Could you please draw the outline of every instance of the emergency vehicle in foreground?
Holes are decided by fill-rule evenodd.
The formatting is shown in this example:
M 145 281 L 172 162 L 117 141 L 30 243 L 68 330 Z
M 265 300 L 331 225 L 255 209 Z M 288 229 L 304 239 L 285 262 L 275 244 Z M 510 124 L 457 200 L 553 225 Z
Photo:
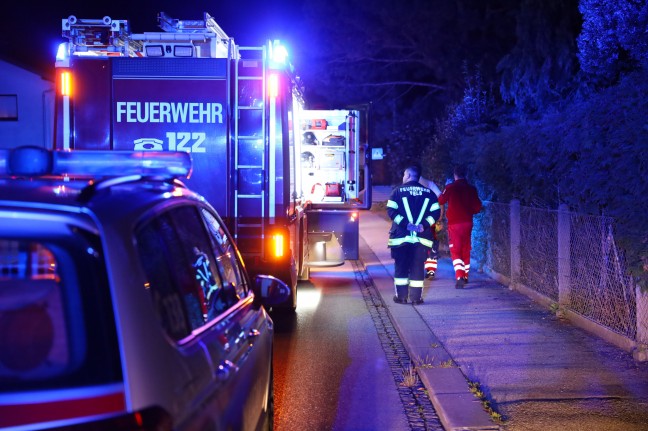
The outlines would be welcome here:
M 272 371 L 273 323 L 265 308 L 287 300 L 291 289 L 278 279 L 260 275 L 250 280 L 233 240 L 215 209 L 181 182 L 191 171 L 191 157 L 180 152 L 48 151 L 39 147 L 21 147 L 0 151 L 0 429 L 15 431 L 58 429 L 69 431 L 158 430 L 271 430 L 273 419 L 273 376 Z
M 355 110 L 311 111 L 305 110 L 299 81 L 287 60 L 285 49 L 276 41 L 253 47 L 238 46 L 206 12 L 201 20 L 176 20 L 160 12 L 158 19 L 161 32 L 131 33 L 128 20 L 67 18 L 62 20 L 63 36 L 68 39 L 57 53 L 57 87 L 55 137 L 54 148 L 64 150 L 120 150 L 189 152 L 195 168 L 187 184 L 206 198 L 222 216 L 233 235 L 252 273 L 270 273 L 290 285 L 293 293 L 285 308 L 295 310 L 297 280 L 309 278 L 309 266 L 340 264 L 358 257 L 358 210 L 370 208 L 367 111 Z

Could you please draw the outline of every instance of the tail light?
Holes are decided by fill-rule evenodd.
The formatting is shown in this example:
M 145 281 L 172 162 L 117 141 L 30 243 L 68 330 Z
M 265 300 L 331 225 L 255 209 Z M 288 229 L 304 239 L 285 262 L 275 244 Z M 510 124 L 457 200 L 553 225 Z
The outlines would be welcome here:
M 283 257 L 284 255 L 284 249 L 285 239 L 283 234 L 281 233 L 275 233 L 272 237 L 272 241 L 273 253 L 274 257 Z
M 59 76 L 59 91 L 62 96 L 72 96 L 72 76 L 70 71 L 62 71 Z
M 285 258 L 288 254 L 289 235 L 287 230 L 279 228 L 276 228 L 271 231 L 267 237 L 266 244 L 266 254 L 268 258 L 272 259 L 277 260 Z

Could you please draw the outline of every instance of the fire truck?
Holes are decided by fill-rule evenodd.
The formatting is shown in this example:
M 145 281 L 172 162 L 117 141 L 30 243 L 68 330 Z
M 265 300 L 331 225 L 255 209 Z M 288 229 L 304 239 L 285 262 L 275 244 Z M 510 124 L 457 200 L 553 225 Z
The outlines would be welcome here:
M 59 150 L 178 151 L 190 153 L 194 167 L 186 185 L 204 196 L 219 212 L 236 241 L 252 276 L 258 273 L 272 274 L 290 285 L 293 293 L 284 309 L 296 310 L 297 280 L 309 278 L 309 267 L 340 265 L 347 259 L 358 259 L 359 210 L 370 208 L 368 109 L 307 110 L 303 98 L 303 87 L 279 41 L 266 41 L 262 46 L 238 46 L 207 12 L 197 20 L 180 20 L 158 13 L 159 32 L 131 33 L 129 22 L 105 17 L 98 19 L 81 19 L 71 16 L 62 20 L 62 35 L 66 41 L 60 45 L 56 61 L 57 81 L 54 148 Z

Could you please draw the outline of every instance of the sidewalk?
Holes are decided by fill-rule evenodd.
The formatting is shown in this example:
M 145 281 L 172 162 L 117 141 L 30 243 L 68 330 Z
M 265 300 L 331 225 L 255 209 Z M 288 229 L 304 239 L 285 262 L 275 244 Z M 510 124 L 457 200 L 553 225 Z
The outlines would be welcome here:
M 390 222 L 374 211 L 366 211 L 360 215 L 360 258 L 380 293 L 425 386 L 446 430 L 544 430 L 631 431 L 648 430 L 648 363 L 636 363 L 630 354 L 558 318 L 551 312 L 519 293 L 511 290 L 482 274 L 471 274 L 470 281 L 463 290 L 455 289 L 451 263 L 448 258 L 440 259 L 436 279 L 425 282 L 424 295 L 425 303 L 417 306 L 393 303 L 393 261 L 386 246 Z M 500 425 L 493 421 L 480 402 L 469 390 L 469 382 L 477 383 L 494 410 L 504 416 L 505 421 Z M 384 191 L 374 192 L 374 201 L 385 201 Z

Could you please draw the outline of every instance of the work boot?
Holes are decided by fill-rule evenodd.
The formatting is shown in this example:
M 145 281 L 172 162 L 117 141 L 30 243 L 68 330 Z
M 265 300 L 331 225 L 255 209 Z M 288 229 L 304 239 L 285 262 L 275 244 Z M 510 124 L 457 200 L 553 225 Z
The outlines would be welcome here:
M 426 279 L 433 279 L 435 275 L 435 272 L 433 271 L 427 271 L 426 275 Z
M 456 281 L 455 288 L 458 289 L 463 289 L 465 284 L 465 282 L 464 278 L 458 278 Z
M 406 285 L 404 286 L 396 286 L 396 294 L 394 297 L 394 302 L 398 303 L 405 304 L 408 302 L 408 286 Z
M 396 295 L 394 295 L 393 300 L 395 303 L 402 304 L 407 304 L 407 299 L 401 299 Z
M 422 288 L 411 288 L 409 292 L 409 297 L 412 303 L 415 304 L 421 304 L 423 303 L 422 294 Z

